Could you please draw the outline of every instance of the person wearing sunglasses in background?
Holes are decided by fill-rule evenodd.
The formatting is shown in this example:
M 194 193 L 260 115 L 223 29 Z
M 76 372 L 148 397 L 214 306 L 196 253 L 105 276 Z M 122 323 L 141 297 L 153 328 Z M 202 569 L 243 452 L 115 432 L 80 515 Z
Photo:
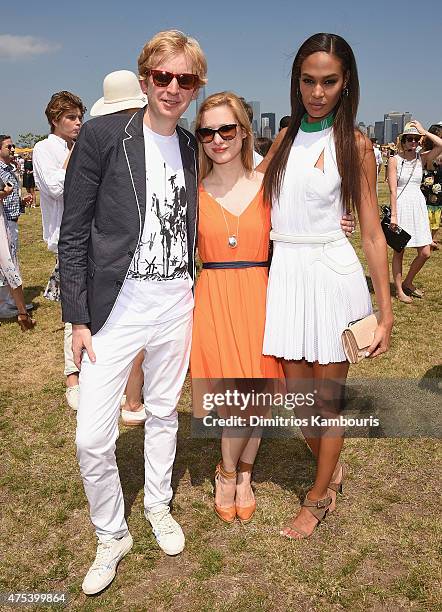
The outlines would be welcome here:
M 434 160 L 442 151 L 442 139 L 436 135 L 426 131 L 418 121 L 414 120 L 405 126 L 403 133 L 399 135 L 397 143 L 398 153 L 389 159 L 388 166 L 388 184 L 390 192 L 391 223 L 399 226 L 410 234 L 411 238 L 405 248 L 412 247 L 417 248 L 417 253 L 404 280 L 402 274 L 404 250 L 399 253 L 394 250 L 392 258 L 392 274 L 398 300 L 405 303 L 412 303 L 413 297 L 423 298 L 423 291 L 414 286 L 414 278 L 431 255 L 431 248 L 432 238 L 425 198 L 420 188 L 423 174 L 423 168 L 431 168 Z M 423 135 L 433 143 L 433 148 L 424 152 L 416 152 Z
M 73 323 L 73 352 L 80 372 L 80 398 L 77 416 L 77 457 L 98 540 L 97 555 L 81 586 L 86 594 L 97 594 L 113 580 L 118 562 L 130 550 L 133 542 L 124 516 L 124 502 L 115 455 L 120 401 L 135 357 L 144 349 L 144 401 L 147 414 L 144 441 L 145 470 L 144 509 L 159 546 L 169 555 L 179 554 L 184 548 L 185 540 L 181 526 L 171 517 L 169 505 L 172 496 L 171 477 L 175 455 L 178 424 L 177 405 L 188 367 L 192 329 L 194 264 L 197 212 L 197 171 L 195 138 L 176 124 L 206 80 L 207 64 L 198 42 L 179 31 L 172 30 L 158 33 L 144 46 L 138 60 L 139 79 L 149 104 L 130 117 L 123 113 L 92 118 L 81 130 L 67 169 L 65 185 L 65 206 L 60 233 L 59 252 L 63 320 Z

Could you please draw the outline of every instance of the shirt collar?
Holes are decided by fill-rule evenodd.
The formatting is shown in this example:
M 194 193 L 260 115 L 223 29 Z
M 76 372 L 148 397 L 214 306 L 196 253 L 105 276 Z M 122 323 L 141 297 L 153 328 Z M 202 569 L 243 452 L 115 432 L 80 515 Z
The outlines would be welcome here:
M 48 140 L 50 140 L 66 149 L 68 148 L 67 142 L 62 138 L 56 135 L 51 133 L 48 137 Z

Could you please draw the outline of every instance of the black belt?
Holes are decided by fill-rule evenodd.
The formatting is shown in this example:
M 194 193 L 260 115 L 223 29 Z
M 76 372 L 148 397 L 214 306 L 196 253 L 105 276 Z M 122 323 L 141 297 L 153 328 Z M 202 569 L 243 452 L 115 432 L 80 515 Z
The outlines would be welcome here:
M 202 268 L 205 269 L 237 269 L 241 268 L 262 267 L 269 267 L 269 261 L 229 261 L 227 262 L 207 262 L 203 263 Z

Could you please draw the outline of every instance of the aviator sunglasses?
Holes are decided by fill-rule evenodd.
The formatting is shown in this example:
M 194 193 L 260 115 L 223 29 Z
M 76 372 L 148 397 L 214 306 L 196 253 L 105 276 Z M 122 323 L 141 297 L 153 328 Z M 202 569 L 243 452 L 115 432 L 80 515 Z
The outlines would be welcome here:
M 196 132 L 198 138 L 201 143 L 211 143 L 217 133 L 218 133 L 224 141 L 232 140 L 236 137 L 237 131 L 237 124 L 227 124 L 215 129 L 205 127 L 197 129 Z
M 177 74 L 166 71 L 151 69 L 150 72 L 152 76 L 153 81 L 156 86 L 164 88 L 168 86 L 175 77 L 178 83 L 179 87 L 185 90 L 189 90 L 193 89 L 197 87 L 199 83 L 199 79 L 198 75 L 193 74 L 189 73 L 185 73 Z
M 419 142 L 421 137 L 408 136 L 405 137 L 406 142 Z

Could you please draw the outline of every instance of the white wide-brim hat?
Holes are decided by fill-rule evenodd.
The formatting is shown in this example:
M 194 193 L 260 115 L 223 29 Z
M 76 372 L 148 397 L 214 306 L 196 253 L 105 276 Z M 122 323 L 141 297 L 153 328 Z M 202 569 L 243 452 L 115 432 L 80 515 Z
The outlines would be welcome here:
M 96 101 L 89 112 L 92 117 L 105 115 L 133 108 L 142 108 L 147 104 L 147 100 L 140 87 L 140 83 L 136 75 L 132 72 L 128 70 L 119 70 L 108 74 L 104 79 L 103 84 L 103 97 Z

